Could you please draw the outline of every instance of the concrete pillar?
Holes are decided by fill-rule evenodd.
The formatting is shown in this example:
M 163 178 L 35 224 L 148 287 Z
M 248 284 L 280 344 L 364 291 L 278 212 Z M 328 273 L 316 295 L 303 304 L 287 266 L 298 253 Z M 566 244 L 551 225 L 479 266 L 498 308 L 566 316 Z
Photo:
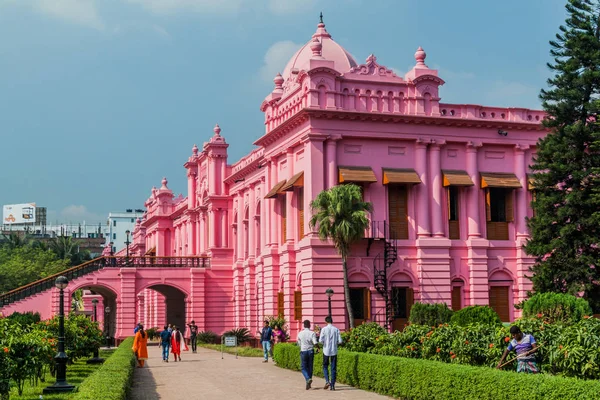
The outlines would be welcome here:
M 430 227 L 429 208 L 429 200 L 427 165 L 427 147 L 428 143 L 422 140 L 418 140 L 415 146 L 415 161 L 416 171 L 420 178 L 422 183 L 414 187 L 417 194 L 417 238 L 429 237 L 431 233 Z
M 479 201 L 480 183 L 477 156 L 478 148 L 481 147 L 481 143 L 476 143 L 468 142 L 466 148 L 466 160 L 467 172 L 474 184 L 474 186 L 466 187 L 463 189 L 463 193 L 467 194 L 467 204 L 468 234 L 468 238 L 481 238 L 480 214 Z
M 431 189 L 432 193 L 431 200 L 432 227 L 433 237 L 444 237 L 442 194 L 443 187 L 442 186 L 441 155 L 441 147 L 446 141 L 438 141 L 430 146 L 430 157 L 429 161 L 431 182 Z

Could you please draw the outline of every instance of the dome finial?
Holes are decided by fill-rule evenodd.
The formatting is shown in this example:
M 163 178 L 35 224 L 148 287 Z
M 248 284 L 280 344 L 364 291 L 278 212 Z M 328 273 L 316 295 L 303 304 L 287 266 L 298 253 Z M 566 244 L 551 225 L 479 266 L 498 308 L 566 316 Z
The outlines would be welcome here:
M 280 73 L 277 73 L 277 74 L 274 79 L 275 89 L 278 90 L 282 89 L 282 86 L 284 82 L 284 80 Z
M 317 37 L 314 37 L 311 43 L 310 47 L 312 51 L 313 55 L 312 58 L 323 58 L 322 55 L 322 44 Z
M 192 149 L 194 157 L 195 156 L 197 156 L 198 152 L 198 148 L 196 144 L 195 143 Z
M 161 180 L 162 187 L 161 185 L 161 189 L 168 189 L 167 185 L 168 183 L 167 179 L 165 178 L 167 177 L 163 177 L 162 182 Z
M 213 130 L 216 136 L 220 136 L 221 129 L 219 125 L 217 124 L 216 124 Z
M 323 14 L 321 11 L 320 13 L 320 24 L 324 24 L 323 18 Z
M 414 56 L 415 56 L 415 60 L 417 61 L 416 67 L 419 68 L 428 68 L 424 62 L 426 58 L 426 53 L 420 45 Z

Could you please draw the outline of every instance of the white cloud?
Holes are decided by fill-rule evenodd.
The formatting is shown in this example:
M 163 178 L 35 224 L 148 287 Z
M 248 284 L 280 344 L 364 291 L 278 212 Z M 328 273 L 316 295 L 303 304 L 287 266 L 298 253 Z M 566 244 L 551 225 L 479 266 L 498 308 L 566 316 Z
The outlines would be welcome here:
M 245 0 L 125 0 L 131 3 L 139 4 L 154 13 L 159 14 L 166 14 L 181 11 L 201 12 L 220 13 L 234 13 L 240 10 Z
M 107 216 L 94 213 L 90 211 L 83 205 L 69 205 L 57 213 L 54 211 L 48 211 L 49 222 L 53 222 L 58 219 L 59 223 L 79 222 L 83 222 L 92 223 L 102 222 L 106 220 Z
M 35 10 L 44 14 L 70 22 L 97 29 L 102 30 L 105 26 L 97 11 L 96 5 L 94 0 L 36 0 L 29 3 Z
M 316 3 L 316 0 L 269 0 L 268 6 L 270 11 L 275 14 L 291 14 L 303 11 L 307 11 L 313 8 Z
M 264 63 L 260 69 L 259 73 L 261 78 L 266 81 L 272 81 L 277 73 L 282 73 L 287 63 L 290 59 L 303 44 L 298 44 L 291 41 L 281 41 L 273 44 L 267 51 L 264 57 Z

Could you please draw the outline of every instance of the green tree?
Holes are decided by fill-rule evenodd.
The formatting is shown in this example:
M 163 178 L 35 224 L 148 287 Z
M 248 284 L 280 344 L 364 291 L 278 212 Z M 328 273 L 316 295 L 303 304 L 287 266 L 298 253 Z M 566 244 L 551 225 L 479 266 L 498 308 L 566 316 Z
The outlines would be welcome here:
M 6 245 L 0 249 L 0 293 L 8 291 L 64 270 L 69 267 L 69 260 L 61 260 L 57 258 L 56 254 L 49 250 L 42 250 L 28 246 L 11 249 Z
M 570 0 L 566 6 L 568 17 L 554 40 L 550 42 L 554 63 L 548 65 L 555 75 L 548 80 L 549 88 L 542 91 L 540 97 L 547 115 L 543 125 L 551 132 L 538 142 L 537 154 L 533 166 L 536 195 L 532 205 L 536 215 L 529 222 L 531 237 L 525 250 L 536 257 L 536 264 L 531 268 L 533 285 L 536 292 L 558 292 L 574 294 L 582 292 L 596 311 L 600 305 L 600 197 L 599 187 L 600 179 L 600 128 L 598 118 L 600 102 L 600 5 L 597 0 Z
M 91 260 L 90 251 L 80 249 L 80 241 L 70 236 L 59 236 L 51 239 L 49 242 L 49 248 L 61 259 L 65 259 L 69 260 L 71 266 L 75 266 L 87 261 Z
M 328 190 L 322 191 L 310 204 L 313 215 L 310 220 L 309 225 L 313 230 L 316 226 L 319 238 L 323 241 L 332 240 L 335 247 L 342 259 L 345 301 L 349 320 L 350 327 L 354 328 L 354 317 L 351 305 L 347 266 L 347 259 L 350 253 L 351 245 L 362 238 L 369 225 L 367 215 L 372 209 L 371 203 L 363 202 L 361 188 L 353 184 L 335 186 Z

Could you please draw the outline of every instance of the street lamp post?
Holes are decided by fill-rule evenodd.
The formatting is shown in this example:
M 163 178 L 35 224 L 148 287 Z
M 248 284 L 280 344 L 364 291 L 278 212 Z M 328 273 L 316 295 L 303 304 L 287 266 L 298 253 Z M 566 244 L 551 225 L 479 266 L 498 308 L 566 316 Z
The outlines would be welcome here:
M 126 265 L 130 264 L 129 263 L 129 247 L 130 243 L 131 243 L 129 239 L 130 235 L 131 232 L 128 230 L 126 230 L 126 242 L 125 240 L 126 248 Z
M 104 359 L 99 357 L 99 351 L 98 347 L 96 347 L 93 354 L 93 358 L 87 360 L 88 365 L 89 364 L 96 364 L 103 363 Z M 95 297 L 93 300 L 92 298 L 93 310 L 93 321 L 98 323 L 97 318 L 97 305 L 98 301 Z
M 333 297 L 334 292 L 332 288 L 330 287 L 325 292 L 328 298 L 328 313 L 329 317 L 332 317 L 331 300 L 332 295 Z
M 59 299 L 59 326 L 58 349 L 58 354 L 54 357 L 56 364 L 56 381 L 54 384 L 43 389 L 43 393 L 67 392 L 73 390 L 74 386 L 67 383 L 66 378 L 66 373 L 68 357 L 65 352 L 64 313 L 64 290 L 68 285 L 68 279 L 62 275 L 55 279 L 55 286 L 60 290 Z
M 110 328 L 109 321 L 109 317 L 111 309 L 108 305 L 105 309 L 105 318 L 104 323 L 105 321 L 106 335 L 106 344 L 109 349 L 111 346 Z

